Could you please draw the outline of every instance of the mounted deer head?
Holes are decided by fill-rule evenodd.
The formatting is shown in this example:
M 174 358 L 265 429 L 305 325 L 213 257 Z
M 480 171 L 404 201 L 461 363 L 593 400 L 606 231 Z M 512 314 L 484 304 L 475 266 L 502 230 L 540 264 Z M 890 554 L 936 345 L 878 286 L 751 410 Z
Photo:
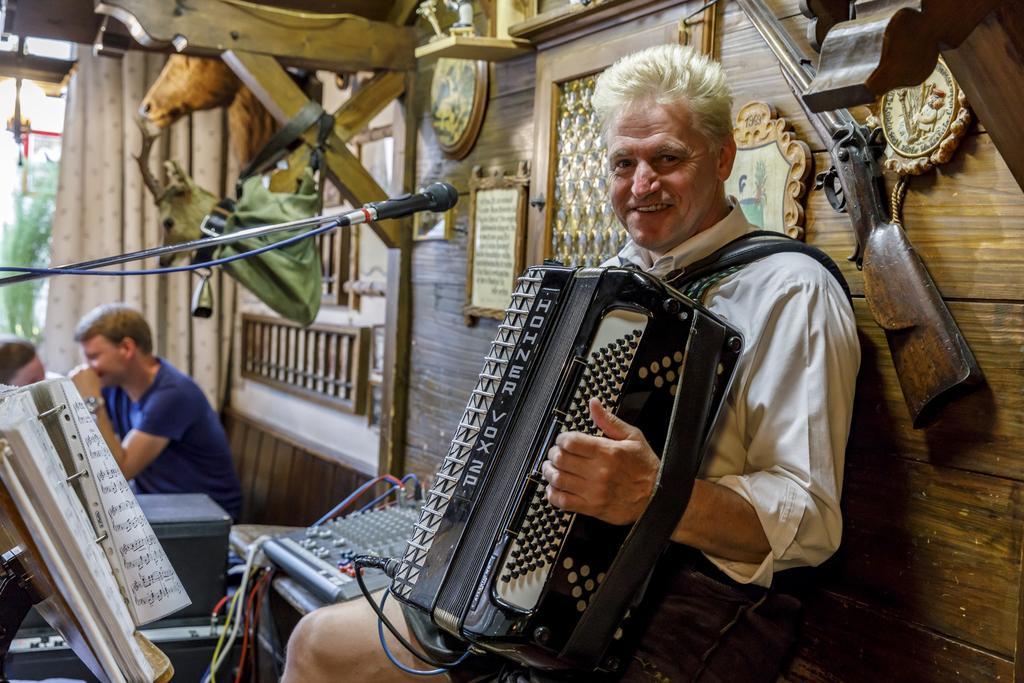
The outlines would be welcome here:
M 163 69 L 142 100 L 139 112 L 144 119 L 159 128 L 165 128 L 191 112 L 227 106 L 231 148 L 239 164 L 244 166 L 265 145 L 276 129 L 276 122 L 253 94 L 220 59 L 211 59 L 174 54 L 169 57 Z
M 144 122 L 139 121 L 143 140 L 140 154 L 136 158 L 145 184 L 152 195 L 159 211 L 159 222 L 163 229 L 162 245 L 181 244 L 201 237 L 200 226 L 203 219 L 212 209 L 217 201 L 216 197 L 196 184 L 175 161 L 166 161 L 164 165 L 168 183 L 164 186 L 149 169 L 149 158 L 154 140 L 158 135 L 150 132 Z M 161 256 L 159 261 L 162 268 L 171 265 L 181 254 Z

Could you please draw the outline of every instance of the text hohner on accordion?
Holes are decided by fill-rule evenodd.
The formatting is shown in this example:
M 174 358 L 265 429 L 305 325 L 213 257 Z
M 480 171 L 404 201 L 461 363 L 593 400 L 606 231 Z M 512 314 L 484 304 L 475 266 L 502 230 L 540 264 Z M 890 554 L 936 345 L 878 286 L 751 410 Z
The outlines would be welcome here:
M 446 455 L 438 469 L 392 585 L 393 594 L 409 606 L 430 615 L 435 624 L 454 635 L 527 664 L 545 668 L 616 668 L 617 652 L 628 638 L 628 611 L 640 599 L 643 586 L 669 535 L 688 499 L 710 430 L 726 391 L 739 351 L 739 334 L 698 305 L 656 279 L 632 269 L 574 269 L 557 266 L 532 267 L 520 278 Z M 586 404 L 594 396 L 625 421 L 641 429 L 654 450 L 663 454 L 658 490 L 641 519 L 631 527 L 619 527 L 552 507 L 545 498 L 540 466 L 556 436 L 565 430 L 597 434 Z

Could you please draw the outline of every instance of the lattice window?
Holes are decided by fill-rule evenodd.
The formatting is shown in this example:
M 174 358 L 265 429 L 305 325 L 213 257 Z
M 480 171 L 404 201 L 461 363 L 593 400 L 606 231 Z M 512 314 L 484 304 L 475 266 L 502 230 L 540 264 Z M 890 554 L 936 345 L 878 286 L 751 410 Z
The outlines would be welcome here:
M 370 348 L 370 328 L 318 325 L 304 327 L 276 318 L 243 314 L 242 355 L 241 373 L 243 377 L 353 414 L 365 414 L 368 360 Z
M 608 177 L 605 159 L 605 148 L 591 101 L 597 75 L 589 75 L 560 83 L 555 108 L 556 124 L 554 133 L 555 151 L 552 201 L 553 199 L 549 253 L 564 264 L 576 266 L 595 266 L 619 252 L 627 236 L 614 216 L 607 194 Z

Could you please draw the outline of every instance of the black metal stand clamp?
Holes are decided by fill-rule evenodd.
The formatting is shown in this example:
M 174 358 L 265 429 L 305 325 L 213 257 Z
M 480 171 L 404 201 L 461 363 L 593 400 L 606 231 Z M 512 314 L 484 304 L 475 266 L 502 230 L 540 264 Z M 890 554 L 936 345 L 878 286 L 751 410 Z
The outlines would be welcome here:
M 20 545 L 15 547 L 0 555 L 0 610 L 0 683 L 7 683 L 8 679 L 4 671 L 4 665 L 9 649 L 18 630 L 32 606 L 43 598 L 31 584 L 31 575 L 22 561 L 23 549 Z

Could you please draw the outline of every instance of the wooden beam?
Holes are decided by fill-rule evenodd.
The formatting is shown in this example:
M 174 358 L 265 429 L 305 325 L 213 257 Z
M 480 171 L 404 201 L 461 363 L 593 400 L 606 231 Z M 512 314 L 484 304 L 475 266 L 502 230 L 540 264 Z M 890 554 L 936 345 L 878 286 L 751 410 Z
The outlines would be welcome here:
M 421 0 L 395 0 L 386 20 L 390 23 L 403 26 L 408 24 L 416 8 L 419 4 Z
M 64 81 L 75 62 L 71 60 L 67 60 L 29 55 L 12 52 L 0 53 L 0 76 L 9 77 L 15 77 L 58 84 Z
M 402 93 L 405 87 L 405 74 L 400 72 L 380 72 L 355 95 L 343 104 L 333 115 L 335 119 L 334 132 L 342 142 L 362 144 L 372 139 L 360 140 L 361 134 L 372 119 L 388 104 Z M 276 191 L 291 191 L 287 188 L 293 188 L 308 161 L 308 147 L 299 147 L 288 156 L 288 171 L 278 171 L 271 176 L 271 190 Z M 388 132 L 380 137 L 391 137 L 391 127 L 387 126 Z
M 375 22 L 355 15 L 295 13 L 270 7 L 260 7 L 255 3 L 231 4 L 217 0 L 190 0 L 186 3 L 163 0 L 96 0 L 96 12 L 112 16 L 126 25 L 136 41 L 146 46 L 165 47 L 172 45 L 178 51 L 187 50 L 191 53 L 217 55 L 225 51 L 243 51 L 278 57 L 283 64 L 337 71 L 376 70 L 405 70 L 414 67 L 414 29 L 381 22 Z
M 389 250 L 388 259 L 387 305 L 385 327 L 385 356 L 378 474 L 390 473 L 398 476 L 405 475 L 412 329 L 412 218 L 402 219 L 401 248 Z M 391 191 L 413 192 L 416 176 L 415 154 L 418 129 L 414 106 L 415 71 L 406 73 L 405 93 L 392 125 L 395 133 L 393 164 L 395 171 Z
M 227 51 L 221 56 L 225 62 L 279 122 L 284 123 L 293 117 L 310 101 L 273 57 L 243 52 Z M 369 202 L 385 199 L 387 195 L 356 157 L 350 152 L 344 142 L 332 131 L 327 140 L 326 162 L 328 174 L 338 187 L 342 196 L 357 207 Z M 399 230 L 392 221 L 385 224 L 372 223 L 372 227 L 388 248 L 397 247 Z M 316 129 L 311 128 L 302 135 L 307 142 L 315 143 Z
M 335 121 L 334 131 L 343 142 L 349 142 L 353 136 L 368 126 L 371 120 L 405 91 L 405 75 L 402 71 L 379 72 L 334 113 Z
M 958 48 L 943 51 L 943 56 L 965 94 L 980 122 L 984 125 L 1019 186 L 1024 189 L 1024 148 L 1020 143 L 1020 112 L 1024 106 L 1024 9 L 1019 2 L 1008 2 L 985 18 Z

